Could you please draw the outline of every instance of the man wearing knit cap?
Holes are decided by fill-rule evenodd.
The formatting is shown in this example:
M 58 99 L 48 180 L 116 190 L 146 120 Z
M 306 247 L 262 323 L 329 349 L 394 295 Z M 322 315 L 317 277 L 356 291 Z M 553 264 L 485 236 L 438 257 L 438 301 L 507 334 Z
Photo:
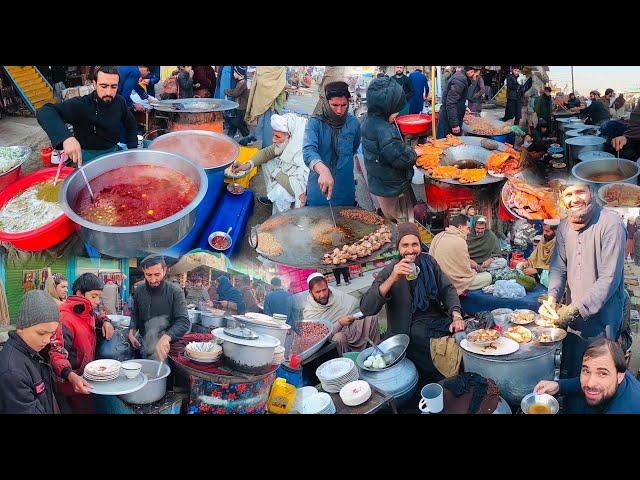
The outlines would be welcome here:
M 619 335 L 623 314 L 624 298 L 623 268 L 625 251 L 626 231 L 620 218 L 616 213 L 599 207 L 595 201 L 595 194 L 586 183 L 576 182 L 563 189 L 561 201 L 567 209 L 568 217 L 560 221 L 556 234 L 556 245 L 551 259 L 548 290 L 551 307 L 555 310 L 565 294 L 565 288 L 570 287 L 563 306 L 557 309 L 558 323 L 563 326 L 568 325 L 570 333 L 563 343 L 561 378 L 579 377 L 582 356 L 587 346 L 596 339 L 605 336 L 615 341 Z
M 397 246 L 401 259 L 394 261 L 388 265 L 378 274 L 371 287 L 361 300 L 360 306 L 363 315 L 375 315 L 386 305 L 389 335 L 408 334 L 411 339 L 406 354 L 415 364 L 420 373 L 422 382 L 427 382 L 442 378 L 442 374 L 434 363 L 435 353 L 431 346 L 433 342 L 465 329 L 465 322 L 462 318 L 460 303 L 457 292 L 434 258 L 422 251 L 417 226 L 412 223 L 400 223 L 398 227 L 398 237 Z M 413 272 L 412 263 L 419 268 L 417 278 L 409 281 Z
M 41 291 L 33 290 L 25 293 L 18 315 L 15 332 L 9 332 L 9 338 L 0 354 L 0 414 L 52 414 L 59 412 L 55 396 L 52 370 L 47 361 L 50 341 L 58 326 L 60 314 L 54 300 Z
M 305 320 L 318 320 L 323 319 L 330 320 L 333 324 L 332 336 L 331 340 L 337 343 L 339 354 L 352 351 L 361 351 L 368 346 L 367 340 L 371 339 L 375 344 L 379 343 L 380 335 L 377 316 L 369 316 L 357 318 L 354 314 L 359 310 L 359 302 L 355 297 L 328 286 L 326 279 L 321 273 L 315 272 L 306 279 L 309 287 L 309 295 L 306 300 L 303 309 L 303 316 Z

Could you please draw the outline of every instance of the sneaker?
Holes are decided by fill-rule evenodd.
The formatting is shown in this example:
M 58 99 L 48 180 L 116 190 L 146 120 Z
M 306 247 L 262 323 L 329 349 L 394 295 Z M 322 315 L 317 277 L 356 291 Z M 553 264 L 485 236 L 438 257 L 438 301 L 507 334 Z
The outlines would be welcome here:
M 261 204 L 268 205 L 272 205 L 273 203 L 268 197 L 264 196 L 260 197 L 259 196 L 258 200 Z
M 337 288 L 338 287 L 342 285 L 340 283 L 336 283 Z
M 346 285 L 350 285 L 352 283 L 350 281 L 346 281 Z

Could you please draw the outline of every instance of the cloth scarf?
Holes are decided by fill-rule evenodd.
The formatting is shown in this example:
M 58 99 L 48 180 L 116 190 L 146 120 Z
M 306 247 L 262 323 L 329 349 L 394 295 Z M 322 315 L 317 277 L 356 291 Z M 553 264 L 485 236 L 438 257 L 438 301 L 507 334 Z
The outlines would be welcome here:
M 474 259 L 477 258 L 486 259 L 491 257 L 500 251 L 499 243 L 496 241 L 496 237 L 485 232 L 482 236 L 473 235 L 469 235 L 467 239 L 468 250 L 470 258 Z
M 552 240 L 548 241 L 542 240 L 537 246 L 529 258 L 529 261 L 532 267 L 542 269 L 549 269 L 551 257 L 556 243 L 556 236 Z
M 316 118 L 321 121 L 328 124 L 332 129 L 332 152 L 331 167 L 335 168 L 336 167 L 339 154 L 338 149 L 338 136 L 341 129 L 344 125 L 347 118 L 347 114 L 341 116 L 334 113 L 325 97 L 322 100 L 322 113 L 318 115 L 313 115 L 313 118 Z
M 443 382 L 443 386 L 452 392 L 457 397 L 473 390 L 471 402 L 469 408 L 469 413 L 476 413 L 488 390 L 488 384 L 486 379 L 480 375 L 475 373 L 466 372 Z
M 420 268 L 420 272 L 416 281 L 412 304 L 412 312 L 421 311 L 428 311 L 431 301 L 436 299 L 438 291 L 432 258 L 429 254 L 421 253 L 418 258 L 417 264 Z
M 281 154 L 277 169 L 273 172 L 272 177 L 276 178 L 279 172 L 281 171 L 288 176 L 290 185 L 295 197 L 295 208 L 303 207 L 300 200 L 300 195 L 306 192 L 310 170 L 303 161 L 303 152 L 304 134 L 307 122 L 306 118 L 290 113 L 283 115 L 274 114 L 271 118 L 272 127 L 276 126 L 275 130 L 288 132 L 290 136 L 289 140 Z
M 586 227 L 589 223 L 593 217 L 594 213 L 598 212 L 600 207 L 596 207 L 594 200 L 589 205 L 584 212 L 579 215 L 575 216 L 569 215 L 567 218 L 568 223 L 575 231 L 579 231 Z
M 310 320 L 326 319 L 335 323 L 343 316 L 351 315 L 359 309 L 359 301 L 354 297 L 338 290 L 329 287 L 330 294 L 327 305 L 321 305 L 313 298 L 311 294 L 307 297 L 306 305 L 304 307 L 304 320 Z

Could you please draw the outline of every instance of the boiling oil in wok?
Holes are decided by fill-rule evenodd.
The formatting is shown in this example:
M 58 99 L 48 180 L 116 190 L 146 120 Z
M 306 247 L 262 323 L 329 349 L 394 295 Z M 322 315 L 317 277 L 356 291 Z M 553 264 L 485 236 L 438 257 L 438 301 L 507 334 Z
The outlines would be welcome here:
M 551 414 L 551 409 L 547 405 L 541 404 L 534 404 L 529 407 L 528 412 L 530 414 Z
M 456 166 L 460 169 L 478 169 L 486 167 L 480 162 L 476 160 L 470 159 L 463 159 L 465 160 L 460 160 L 455 163 L 455 167 Z
M 164 219 L 182 210 L 194 199 L 198 191 L 196 184 L 185 175 L 170 168 L 156 165 L 128 165 L 106 172 L 91 180 L 90 184 L 96 197 L 92 200 L 87 188 L 82 188 L 75 201 L 74 210 L 81 216 L 97 224 L 112 226 L 133 226 L 147 224 Z

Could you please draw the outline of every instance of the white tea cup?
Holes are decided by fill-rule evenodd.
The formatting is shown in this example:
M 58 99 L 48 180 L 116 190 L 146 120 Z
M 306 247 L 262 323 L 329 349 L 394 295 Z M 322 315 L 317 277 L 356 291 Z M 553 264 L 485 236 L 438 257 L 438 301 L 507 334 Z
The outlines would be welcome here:
M 440 413 L 443 409 L 443 387 L 435 382 L 424 386 L 421 391 L 421 395 L 422 397 L 419 403 L 419 408 L 422 413 Z

